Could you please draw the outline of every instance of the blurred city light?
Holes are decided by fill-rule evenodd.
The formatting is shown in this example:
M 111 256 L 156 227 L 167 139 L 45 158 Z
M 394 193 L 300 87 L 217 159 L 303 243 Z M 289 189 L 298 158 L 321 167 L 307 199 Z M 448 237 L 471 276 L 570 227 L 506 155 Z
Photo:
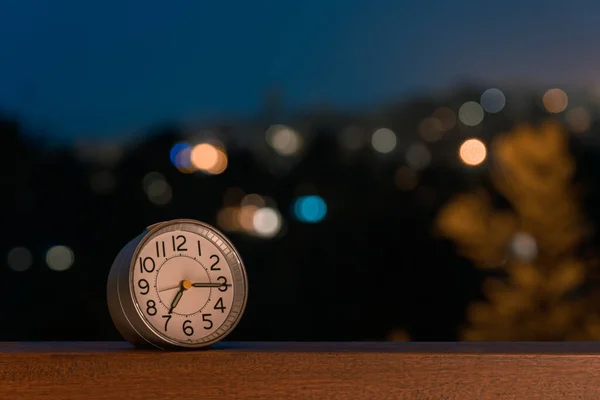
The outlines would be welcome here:
M 208 174 L 217 175 L 225 171 L 228 164 L 228 157 L 223 147 L 222 146 L 209 143 L 201 143 L 196 145 L 191 149 L 190 158 L 192 166 L 198 170 Z
M 390 152 L 394 150 L 397 143 L 397 139 L 395 134 L 392 130 L 385 128 L 380 128 L 375 131 L 372 136 L 371 142 L 373 147 L 377 152 L 385 154 Z
M 490 88 L 483 92 L 480 99 L 480 104 L 484 110 L 490 113 L 495 113 L 499 112 L 504 108 L 506 101 L 504 94 L 502 91 L 496 88 Z
M 93 174 L 90 178 L 90 186 L 93 191 L 99 194 L 107 194 L 113 191 L 116 185 L 116 181 L 114 176 L 112 172 L 108 171 L 100 171 Z
M 422 138 L 426 141 L 430 142 L 434 142 L 440 140 L 442 136 L 443 126 L 442 122 L 438 118 L 434 117 L 428 117 L 423 120 L 420 124 L 419 129 L 419 133 Z
M 7 263 L 10 268 L 15 271 L 21 272 L 27 270 L 32 266 L 33 262 L 33 257 L 31 252 L 27 248 L 23 247 L 17 247 L 12 249 L 8 252 L 7 259 Z
M 242 229 L 246 231 L 249 235 L 254 233 L 254 217 L 255 213 L 259 210 L 259 207 L 255 205 L 245 205 L 240 208 L 240 211 L 238 217 L 238 222 Z
M 184 142 L 180 142 L 175 144 L 171 149 L 170 154 L 170 159 L 172 164 L 182 172 L 191 172 L 192 170 L 191 154 L 192 148 L 190 145 Z
M 254 232 L 258 235 L 265 238 L 269 238 L 275 236 L 280 231 L 282 222 L 281 221 L 281 215 L 276 209 L 268 207 L 264 207 L 257 210 L 254 214 L 253 218 L 253 222 Z
M 69 269 L 73 265 L 74 261 L 74 253 L 69 247 L 60 245 L 58 246 L 50 247 L 46 255 L 46 262 L 49 268 L 55 271 L 63 271 Z
M 477 139 L 468 139 L 461 144 L 459 151 L 459 156 L 462 162 L 470 166 L 475 166 L 480 164 L 486 159 L 487 153 L 486 147 L 484 143 Z
M 289 127 L 284 125 L 273 125 L 266 131 L 266 141 L 278 154 L 285 156 L 290 156 L 298 153 L 302 145 L 302 138 L 296 131 Z
M 208 171 L 214 168 L 218 165 L 219 161 L 219 152 L 216 146 L 208 143 L 202 143 L 193 147 L 191 154 L 191 162 L 194 167 L 202 171 Z
M 251 193 L 243 197 L 240 204 L 243 206 L 251 205 L 260 208 L 264 207 L 266 203 L 264 198 L 260 195 L 255 193 Z
M 225 207 L 218 212 L 217 217 L 217 223 L 223 230 L 231 232 L 238 231 L 242 228 L 239 222 L 240 218 L 240 207 Z
M 566 93 L 562 90 L 557 88 L 547 90 L 542 99 L 543 104 L 546 110 L 551 113 L 559 113 L 565 110 L 568 104 L 568 97 Z
M 531 235 L 527 233 L 520 232 L 515 234 L 514 234 L 510 242 L 510 249 L 513 256 L 518 260 L 522 262 L 530 262 L 534 261 L 537 256 L 538 251 L 536 239 Z
M 469 126 L 475 126 L 479 124 L 483 121 L 484 116 L 484 112 L 482 107 L 478 103 L 474 101 L 470 101 L 464 103 L 459 110 L 459 119 L 464 125 Z
M 424 169 L 430 164 L 431 160 L 431 154 L 427 146 L 422 143 L 417 142 L 410 145 L 407 150 L 405 156 L 405 160 L 409 167 L 415 170 L 419 171 Z
M 355 126 L 350 126 L 345 128 L 339 137 L 340 142 L 343 148 L 350 151 L 356 151 L 363 147 L 365 143 L 365 139 L 363 134 L 363 130 L 359 127 Z
M 157 205 L 164 205 L 169 203 L 172 198 L 172 188 L 163 175 L 157 172 L 150 172 L 144 176 L 142 182 L 143 188 L 148 197 L 151 202 Z
M 582 107 L 577 107 L 571 109 L 567 111 L 566 116 L 566 121 L 568 125 L 569 129 L 576 133 L 583 133 L 589 130 L 591 123 L 591 117 L 589 113 L 586 108 Z
M 293 211 L 295 216 L 299 221 L 307 223 L 317 223 L 323 220 L 327 213 L 327 205 L 323 198 L 317 195 L 301 196 L 294 202 Z
M 448 131 L 455 127 L 456 123 L 456 116 L 455 112 L 451 109 L 447 107 L 440 107 L 434 112 L 432 116 L 441 122 L 443 131 Z

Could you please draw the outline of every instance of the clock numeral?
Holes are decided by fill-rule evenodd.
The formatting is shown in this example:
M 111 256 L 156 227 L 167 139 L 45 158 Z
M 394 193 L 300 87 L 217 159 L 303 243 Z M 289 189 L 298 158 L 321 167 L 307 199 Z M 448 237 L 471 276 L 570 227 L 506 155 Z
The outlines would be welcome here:
M 198 251 L 198 255 L 200 256 L 202 255 L 201 248 L 201 244 L 200 240 L 197 241 Z
M 164 315 L 161 317 L 166 319 L 164 329 L 166 333 L 167 330 L 168 322 L 169 322 L 172 316 L 173 315 Z
M 190 326 L 191 322 L 190 320 L 185 320 L 182 327 L 183 331 L 186 336 L 191 336 L 194 334 L 194 330 L 192 326 L 191 325 Z
M 212 255 L 210 258 L 211 260 L 216 259 L 212 265 L 211 266 L 211 270 L 216 271 L 221 270 L 221 268 L 220 267 L 216 267 L 216 266 L 220 261 L 220 257 L 219 259 L 218 255 Z
M 147 310 L 146 310 L 148 315 L 152 316 L 156 315 L 157 311 L 156 307 L 156 303 L 152 300 L 148 300 L 147 303 Z
M 213 323 L 211 319 L 210 321 L 211 314 L 204 314 L 203 313 L 202 318 L 203 321 L 208 323 L 208 325 L 205 325 L 204 328 L 206 330 L 210 329 L 213 327 Z
M 147 280 L 145 279 L 140 279 L 138 282 L 138 287 L 143 290 L 139 292 L 141 293 L 139 294 L 145 295 L 149 293 L 149 284 Z
M 220 281 L 222 286 L 217 289 L 222 292 L 226 292 L 231 285 L 227 283 L 227 278 L 223 276 L 219 276 L 216 280 Z
M 151 257 L 147 257 L 142 260 L 142 257 L 139 258 L 140 264 L 140 270 L 143 274 L 144 271 L 150 273 L 154 271 L 155 267 L 155 262 Z
M 182 235 L 177 235 L 179 236 L 172 236 L 172 239 L 173 251 L 187 251 L 187 248 L 183 247 L 185 245 L 186 241 L 186 237 Z M 182 240 L 182 242 L 178 244 L 175 242 L 180 240 Z
M 224 306 L 223 299 L 221 296 L 217 301 L 214 307 L 215 310 L 220 310 L 223 314 L 225 311 L 226 307 Z
M 156 253 L 157 257 L 161 257 L 161 253 L 162 253 L 162 257 L 166 257 L 166 253 L 165 242 L 161 240 L 160 244 L 157 240 L 156 245 Z

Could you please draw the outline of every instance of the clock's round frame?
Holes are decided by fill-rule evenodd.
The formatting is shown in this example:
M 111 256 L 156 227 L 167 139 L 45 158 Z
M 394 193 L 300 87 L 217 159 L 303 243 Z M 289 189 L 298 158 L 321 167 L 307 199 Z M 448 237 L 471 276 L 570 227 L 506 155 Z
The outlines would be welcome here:
M 161 349 L 181 349 L 203 348 L 219 341 L 226 337 L 238 324 L 245 310 L 248 293 L 248 285 L 246 270 L 238 251 L 228 238 L 213 226 L 200 221 L 189 219 L 176 219 L 155 224 L 150 226 L 141 234 L 132 240 L 123 247 L 115 259 L 111 268 L 107 284 L 107 298 L 110 315 L 117 329 L 126 340 L 138 347 L 153 347 Z M 233 277 L 234 291 L 233 305 L 236 305 L 236 311 L 232 310 L 223 324 L 227 325 L 223 332 L 206 341 L 194 343 L 186 343 L 173 340 L 155 329 L 145 318 L 136 301 L 131 276 L 139 253 L 144 247 L 147 242 L 157 235 L 174 230 L 184 230 L 204 236 L 207 240 L 213 240 L 199 233 L 203 230 L 209 231 L 217 240 L 221 240 L 232 252 L 225 256 Z M 182 228 L 190 225 L 195 228 L 191 230 Z

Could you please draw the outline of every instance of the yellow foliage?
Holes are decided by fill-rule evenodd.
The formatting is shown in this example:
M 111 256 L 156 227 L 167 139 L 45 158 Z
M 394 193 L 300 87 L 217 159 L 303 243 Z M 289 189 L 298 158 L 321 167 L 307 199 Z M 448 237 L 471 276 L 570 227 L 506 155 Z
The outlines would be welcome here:
M 470 258 L 480 269 L 498 265 L 506 274 L 506 279 L 492 278 L 485 280 L 482 288 L 487 300 L 471 304 L 467 310 L 468 325 L 462 332 L 462 340 L 592 340 L 600 338 L 600 317 L 596 314 L 594 304 L 585 300 L 567 300 L 564 295 L 585 282 L 590 266 L 576 257 L 576 249 L 586 234 L 579 202 L 571 180 L 576 165 L 569 152 L 567 136 L 557 122 L 546 122 L 537 127 L 522 125 L 494 140 L 491 147 L 492 164 L 490 177 L 495 189 L 511 203 L 511 210 L 498 210 L 493 207 L 489 193 L 482 189 L 469 193 L 458 194 L 441 209 L 436 220 L 436 233 L 453 240 L 460 254 Z M 516 232 L 522 232 L 535 239 L 536 252 L 534 260 L 521 260 L 518 253 L 511 253 L 511 241 Z

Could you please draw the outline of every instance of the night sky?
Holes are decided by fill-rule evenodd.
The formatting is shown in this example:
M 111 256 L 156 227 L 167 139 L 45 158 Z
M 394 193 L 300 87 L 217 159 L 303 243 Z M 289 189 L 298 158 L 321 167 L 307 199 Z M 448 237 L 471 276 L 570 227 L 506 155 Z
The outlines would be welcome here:
M 295 108 L 325 102 L 341 107 L 365 105 L 392 98 L 406 96 L 422 89 L 443 87 L 468 79 L 494 84 L 526 82 L 553 85 L 597 83 L 600 72 L 598 45 L 600 34 L 600 1 L 499 1 L 305 0 L 301 1 L 113 0 L 90 2 L 78 0 L 3 0 L 0 5 L 0 109 L 20 114 L 31 126 L 40 127 L 54 139 L 124 135 L 172 118 L 200 118 L 248 115 L 260 109 L 266 89 L 276 84 L 282 89 L 287 106 Z

